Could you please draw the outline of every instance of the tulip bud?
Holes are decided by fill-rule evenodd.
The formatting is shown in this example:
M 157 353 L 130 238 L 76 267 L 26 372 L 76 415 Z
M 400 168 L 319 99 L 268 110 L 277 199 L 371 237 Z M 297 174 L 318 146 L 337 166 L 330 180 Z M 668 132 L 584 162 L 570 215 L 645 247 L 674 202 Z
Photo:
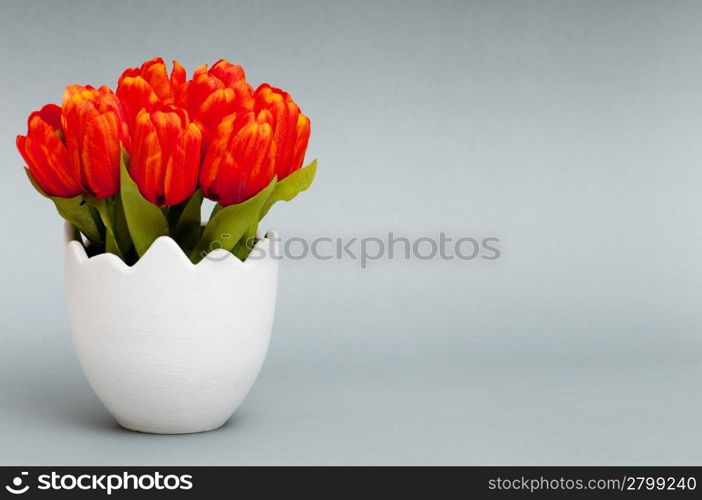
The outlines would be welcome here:
M 262 84 L 256 90 L 254 97 L 254 107 L 257 112 L 264 109 L 270 111 L 273 117 L 274 141 L 276 148 L 274 163 L 278 180 L 282 180 L 291 173 L 299 169 L 302 165 L 310 134 L 310 123 L 308 118 L 302 114 L 299 108 L 288 93 L 278 88 L 274 88 L 267 84 Z
M 192 80 L 185 83 L 179 90 L 176 97 L 176 103 L 187 110 L 191 118 L 201 123 L 204 130 L 205 142 L 209 143 L 210 138 L 214 135 L 218 126 L 224 117 L 234 113 L 242 113 L 253 109 L 253 88 L 246 82 L 244 71 L 240 66 L 232 64 L 224 60 L 219 60 L 208 70 L 206 65 L 201 66 L 194 72 Z
M 232 114 L 225 117 L 217 128 L 203 162 L 200 178 L 200 184 L 205 196 L 225 206 L 242 202 L 255 195 L 270 183 L 274 175 L 273 159 L 275 154 L 275 147 L 273 141 L 272 116 L 269 111 L 264 110 L 257 114 L 251 111 L 238 115 Z
M 68 151 L 62 138 L 61 123 L 61 107 L 49 103 L 41 109 L 30 114 L 28 121 L 28 131 L 26 136 L 17 136 L 16 143 L 18 149 L 26 163 L 32 177 L 47 195 L 67 198 L 76 196 L 82 192 L 81 184 L 72 177 L 69 159 Z
M 119 190 L 119 171 L 121 147 L 124 146 L 129 152 L 131 144 L 124 110 L 117 96 L 107 87 L 96 89 L 90 86 L 71 85 L 67 87 L 63 99 L 61 121 L 71 167 L 72 177 L 78 181 L 84 191 L 98 199 L 115 195 Z
M 124 105 L 132 123 L 142 108 L 149 108 L 158 102 L 166 104 L 173 104 L 177 90 L 185 81 L 185 70 L 177 61 L 173 61 L 173 68 L 169 78 L 166 66 L 162 58 L 155 58 L 143 63 L 140 68 L 130 68 L 124 71 L 119 79 L 116 93 Z
M 156 107 L 150 111 L 143 109 L 137 115 L 135 124 L 133 150 L 130 166 L 130 174 L 145 198 L 158 205 L 176 205 L 191 197 L 196 190 L 201 156 L 200 152 L 202 136 L 200 126 L 190 121 L 185 110 L 172 106 Z

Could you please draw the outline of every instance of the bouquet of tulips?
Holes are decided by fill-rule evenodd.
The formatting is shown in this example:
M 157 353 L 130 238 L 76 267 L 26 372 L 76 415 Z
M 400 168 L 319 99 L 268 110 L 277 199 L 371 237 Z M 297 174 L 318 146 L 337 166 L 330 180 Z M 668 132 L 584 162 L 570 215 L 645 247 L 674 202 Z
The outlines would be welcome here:
M 91 255 L 107 252 L 120 256 L 128 265 L 136 262 L 159 236 L 171 236 L 195 264 L 214 248 L 226 248 L 243 261 L 248 255 L 259 223 L 276 201 L 287 201 L 309 187 L 315 175 L 316 161 L 302 168 L 310 133 L 310 122 L 287 92 L 264 83 L 254 90 L 245 79 L 244 69 L 225 60 L 199 67 L 188 81 L 184 68 L 174 60 L 170 76 L 163 60 L 155 57 L 138 68 L 125 69 L 118 81 L 116 92 L 107 87 L 72 85 L 65 88 L 61 107 L 50 103 L 29 115 L 27 136 L 18 136 L 16 144 L 27 166 L 27 174 L 35 189 L 53 201 L 60 215 L 85 237 Z M 201 223 L 201 205 L 205 197 L 216 202 L 206 226 Z

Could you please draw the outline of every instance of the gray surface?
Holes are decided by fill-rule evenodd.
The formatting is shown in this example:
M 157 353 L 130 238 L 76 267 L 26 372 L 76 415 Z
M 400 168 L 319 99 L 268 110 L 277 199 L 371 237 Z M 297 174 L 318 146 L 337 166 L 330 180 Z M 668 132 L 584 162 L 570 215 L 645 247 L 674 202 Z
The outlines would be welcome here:
M 699 28 L 702 5 L 692 2 L 306 2 L 21 2 L 0 3 L 0 147 L 3 226 L 0 373 L 0 464 L 699 464 L 702 460 L 702 346 L 700 297 L 702 241 L 702 32 Z M 278 313 L 269 358 L 250 396 L 227 427 L 209 434 L 169 437 L 134 434 L 118 429 L 92 394 L 72 353 L 62 292 L 62 256 L 59 219 L 26 182 L 13 142 L 30 110 L 59 99 L 64 83 L 114 84 L 119 70 L 155 55 L 179 59 L 188 69 L 223 56 L 244 65 L 252 82 L 269 80 L 289 90 L 313 121 L 309 156 L 321 159 L 315 187 L 288 206 L 274 210 L 266 224 L 286 236 L 407 234 L 498 235 L 505 256 L 498 262 L 378 262 L 361 272 L 353 261 L 282 263 Z

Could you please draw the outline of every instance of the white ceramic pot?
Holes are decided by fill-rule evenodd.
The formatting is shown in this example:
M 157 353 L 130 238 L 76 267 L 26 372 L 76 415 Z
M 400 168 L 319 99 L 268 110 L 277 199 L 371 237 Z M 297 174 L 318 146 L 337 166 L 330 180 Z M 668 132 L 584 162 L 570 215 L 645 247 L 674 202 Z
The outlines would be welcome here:
M 86 376 L 98 397 L 121 426 L 134 431 L 167 434 L 202 432 L 218 428 L 228 420 L 248 393 L 258 374 L 267 352 L 274 314 L 277 282 L 276 237 L 260 237 L 254 250 L 257 257 L 242 262 L 223 249 L 216 250 L 194 266 L 174 241 L 167 237 L 159 237 L 140 260 L 131 268 L 113 254 L 102 254 L 89 258 L 82 244 L 73 239 L 73 230 L 67 225 L 65 261 L 67 299 L 75 349 Z

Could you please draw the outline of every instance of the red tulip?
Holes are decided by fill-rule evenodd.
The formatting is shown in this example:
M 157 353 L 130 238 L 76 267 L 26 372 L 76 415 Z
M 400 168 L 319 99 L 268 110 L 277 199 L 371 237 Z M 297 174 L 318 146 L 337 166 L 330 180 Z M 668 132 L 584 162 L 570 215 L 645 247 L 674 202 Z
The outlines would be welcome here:
M 164 60 L 160 58 L 155 58 L 143 63 L 140 68 L 130 68 L 124 71 L 119 79 L 116 93 L 126 108 L 132 122 L 142 108 L 149 108 L 158 102 L 166 104 L 173 104 L 177 89 L 185 82 L 186 74 L 184 68 L 174 59 L 170 78 Z
M 190 121 L 184 109 L 166 105 L 161 107 L 156 107 L 150 111 L 143 109 L 137 114 L 134 132 L 133 152 L 130 167 L 130 173 L 145 198 L 158 205 L 176 205 L 188 199 L 196 191 L 201 156 L 200 152 L 202 135 L 199 125 Z
M 251 111 L 239 114 L 232 114 L 225 117 L 217 128 L 203 162 L 200 178 L 200 184 L 205 195 L 225 206 L 242 202 L 255 195 L 269 184 L 274 175 L 274 150 L 272 122 L 273 118 L 270 112 L 264 110 L 257 114 Z
M 129 151 L 130 139 L 124 110 L 118 98 L 107 86 L 96 89 L 90 86 L 71 85 L 66 88 L 63 99 L 61 122 L 69 157 L 72 176 L 82 187 L 83 191 L 99 199 L 115 195 L 119 190 L 119 169 L 121 144 Z
M 63 140 L 63 134 L 61 130 L 61 107 L 49 103 L 41 109 L 30 114 L 28 121 L 28 131 L 26 136 L 17 136 L 16 143 L 18 149 L 29 169 L 30 174 L 36 182 L 47 195 L 62 197 L 74 197 L 82 192 L 81 184 L 72 177 L 69 159 L 68 151 Z
M 274 120 L 274 141 L 276 145 L 275 156 L 275 169 L 278 180 L 282 180 L 291 173 L 299 169 L 302 165 L 310 134 L 310 121 L 300 110 L 289 94 L 279 88 L 274 88 L 267 84 L 263 84 L 256 89 L 254 96 L 256 112 L 265 109 L 270 111 Z
M 253 109 L 253 89 L 246 81 L 243 69 L 239 66 L 224 60 L 219 60 L 208 70 L 206 65 L 199 67 L 194 73 L 192 79 L 179 88 L 176 98 L 176 103 L 187 110 L 191 118 L 203 124 L 206 143 L 215 133 L 218 126 L 224 117 L 234 113 L 242 113 Z

